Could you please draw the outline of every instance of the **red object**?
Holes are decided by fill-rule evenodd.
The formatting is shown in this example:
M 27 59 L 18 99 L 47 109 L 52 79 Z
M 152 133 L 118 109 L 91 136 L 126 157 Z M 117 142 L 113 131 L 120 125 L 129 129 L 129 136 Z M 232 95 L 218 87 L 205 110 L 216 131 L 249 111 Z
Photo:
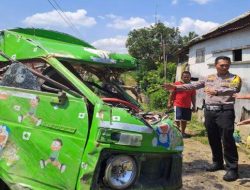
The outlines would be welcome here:
M 109 102 L 113 103 L 111 102 L 118 103 L 119 103 L 124 105 L 132 109 L 137 112 L 141 111 L 140 110 L 137 106 L 131 103 L 120 99 L 114 98 L 102 98 L 103 101 L 109 103 Z
M 196 95 L 196 90 L 188 90 L 184 91 L 175 91 L 174 94 L 173 98 L 174 102 L 174 106 L 185 108 L 189 108 L 191 107 L 191 103 L 192 101 L 191 97 Z M 174 85 L 179 85 L 186 84 L 180 81 L 178 81 L 174 83 L 176 84 Z

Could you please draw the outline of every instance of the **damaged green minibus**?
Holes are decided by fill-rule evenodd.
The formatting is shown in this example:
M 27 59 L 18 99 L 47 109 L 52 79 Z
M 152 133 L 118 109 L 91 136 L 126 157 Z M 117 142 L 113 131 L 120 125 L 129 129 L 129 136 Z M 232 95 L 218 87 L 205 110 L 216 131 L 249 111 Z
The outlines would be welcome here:
M 130 96 L 124 90 L 117 79 L 121 73 L 130 70 L 136 69 L 136 60 L 129 55 L 117 54 L 99 50 L 84 41 L 67 34 L 49 30 L 29 28 L 18 28 L 0 31 L 0 189 L 27 190 L 79 190 L 138 189 L 142 190 L 152 189 L 156 190 L 177 189 L 182 186 L 182 161 L 183 141 L 180 131 L 174 126 L 172 121 L 166 116 L 158 117 L 154 122 L 147 120 L 147 113 L 143 113 L 142 109 L 139 104 Z

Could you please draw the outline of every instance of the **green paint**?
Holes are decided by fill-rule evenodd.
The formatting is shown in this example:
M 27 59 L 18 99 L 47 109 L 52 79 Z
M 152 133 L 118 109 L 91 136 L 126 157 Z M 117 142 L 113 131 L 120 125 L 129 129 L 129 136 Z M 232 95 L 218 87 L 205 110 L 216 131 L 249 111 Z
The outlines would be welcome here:
M 182 154 L 183 143 L 180 132 L 174 127 L 172 122 L 168 119 L 148 127 L 143 119 L 134 114 L 132 114 L 125 109 L 116 107 L 112 107 L 102 101 L 100 97 L 64 66 L 61 62 L 70 61 L 74 64 L 93 65 L 97 68 L 104 68 L 117 69 L 121 72 L 136 68 L 136 60 L 129 55 L 113 54 L 106 54 L 102 51 L 96 49 L 84 41 L 63 33 L 39 29 L 15 29 L 2 31 L 0 38 L 0 50 L 10 57 L 19 61 L 39 59 L 45 61 L 69 81 L 71 82 L 81 96 L 77 97 L 66 91 L 66 98 L 61 104 L 57 93 L 52 93 L 4 86 L 0 86 L 0 178 L 13 189 L 17 189 L 20 184 L 36 190 L 74 189 L 81 190 L 91 189 L 92 182 L 97 181 L 94 178 L 98 163 L 102 159 L 101 155 L 104 150 L 119 151 L 126 155 L 137 153 L 149 153 L 163 155 Z M 159 139 L 158 129 L 167 124 L 169 134 L 162 139 L 169 141 L 167 146 L 158 145 L 155 140 Z M 6 64 L 6 59 L 0 56 L 0 64 Z M 125 137 L 125 140 L 112 138 L 116 135 Z

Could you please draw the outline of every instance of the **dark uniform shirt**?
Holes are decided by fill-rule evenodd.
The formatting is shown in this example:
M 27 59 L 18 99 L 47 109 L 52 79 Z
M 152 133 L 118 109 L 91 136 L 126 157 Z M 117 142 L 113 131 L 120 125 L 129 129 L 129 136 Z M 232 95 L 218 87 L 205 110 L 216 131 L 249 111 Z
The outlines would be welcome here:
M 235 102 L 235 98 L 231 96 L 234 96 L 232 95 L 239 92 L 241 88 L 241 78 L 238 76 L 228 72 L 226 75 L 222 75 L 214 74 L 210 75 L 203 80 L 190 84 L 180 85 L 182 86 L 176 86 L 176 90 L 178 91 L 185 90 L 197 89 L 204 88 L 212 88 L 216 90 L 217 91 L 217 95 L 210 95 L 206 94 L 205 97 L 205 103 L 208 105 L 226 105 L 231 104 L 232 106 Z

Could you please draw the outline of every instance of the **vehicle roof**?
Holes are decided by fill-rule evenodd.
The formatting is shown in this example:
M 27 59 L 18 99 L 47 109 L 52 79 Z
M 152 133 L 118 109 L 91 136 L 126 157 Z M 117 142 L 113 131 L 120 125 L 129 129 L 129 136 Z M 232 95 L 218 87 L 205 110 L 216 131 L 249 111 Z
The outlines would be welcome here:
M 12 37 L 17 39 L 16 41 L 21 38 L 26 42 L 33 45 L 32 50 L 33 51 L 34 46 L 44 49 L 48 54 L 53 56 L 60 60 L 67 61 L 78 64 L 90 64 L 96 67 L 102 67 L 115 68 L 127 70 L 136 69 L 136 59 L 131 56 L 127 54 L 112 53 L 105 51 L 96 49 L 95 47 L 85 41 L 68 34 L 51 30 L 44 29 L 30 28 L 17 28 L 13 29 L 2 30 L 2 34 L 5 41 L 4 45 L 7 46 L 18 47 L 19 44 L 16 43 L 15 40 L 10 40 L 5 37 L 10 34 Z M 18 52 L 16 59 L 25 59 L 25 55 L 20 52 Z M 4 52 L 11 57 L 13 53 L 13 49 L 8 54 L 8 48 L 4 48 Z M 37 58 L 35 54 L 33 58 L 31 54 L 26 59 Z M 26 51 L 30 51 L 32 49 L 23 49 Z M 3 48 L 1 48 L 1 42 L 0 44 L 0 48 L 3 52 Z M 0 58 L 0 61 L 6 61 Z

